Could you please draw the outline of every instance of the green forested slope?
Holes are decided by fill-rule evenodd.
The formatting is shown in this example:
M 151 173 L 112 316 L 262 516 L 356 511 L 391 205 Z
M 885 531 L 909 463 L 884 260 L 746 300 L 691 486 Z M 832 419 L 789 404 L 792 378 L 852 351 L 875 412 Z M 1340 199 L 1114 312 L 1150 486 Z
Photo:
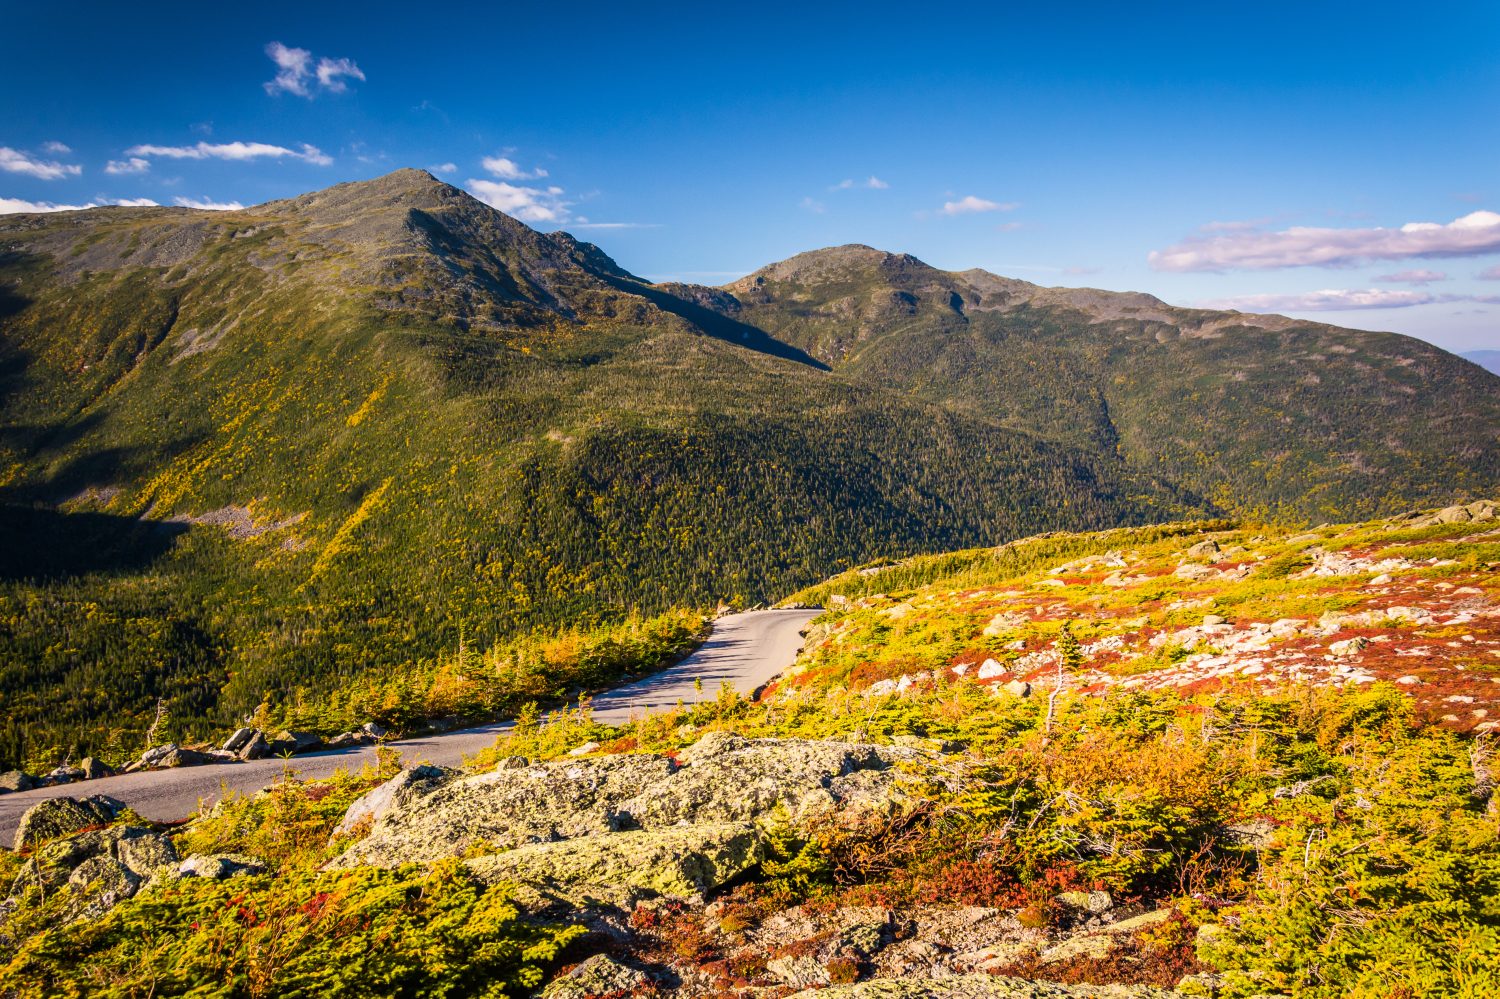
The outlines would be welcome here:
M 665 608 L 771 598 L 873 557 L 996 543 L 1047 529 L 1085 530 L 1236 510 L 1320 519 L 1325 507 L 1384 506 L 1496 480 L 1494 386 L 1448 378 L 1445 355 L 1398 338 L 1324 329 L 1325 388 L 1268 389 L 1287 380 L 1284 352 L 1306 348 L 1297 330 L 1220 328 L 1200 314 L 1192 334 L 1150 318 L 1085 323 L 1022 283 L 935 272 L 910 258 L 890 258 L 911 301 L 857 274 L 762 291 L 648 285 L 567 234 L 540 234 L 415 170 L 232 213 L 116 208 L 0 221 L 0 767 L 51 749 L 79 752 L 137 738 L 162 698 L 183 734 L 206 731 L 259 704 L 345 687 L 456 645 Z M 1369 369 L 1363 394 L 1345 369 Z M 1100 309 L 1092 292 L 1066 308 Z M 945 299 L 931 283 L 958 282 Z

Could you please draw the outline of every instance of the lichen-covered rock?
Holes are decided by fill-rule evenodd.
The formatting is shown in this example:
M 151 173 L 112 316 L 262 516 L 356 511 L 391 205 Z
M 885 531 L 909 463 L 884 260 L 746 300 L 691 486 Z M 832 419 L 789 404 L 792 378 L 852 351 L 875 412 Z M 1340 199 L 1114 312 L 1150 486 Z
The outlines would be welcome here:
M 88 859 L 73 870 L 67 881 L 75 891 L 79 905 L 74 914 L 76 919 L 102 914 L 119 902 L 136 894 L 143 881 L 142 877 L 114 858 L 105 855 L 99 855 Z
M 628 993 L 646 981 L 646 975 L 639 970 L 623 965 L 603 953 L 589 958 L 547 985 L 541 993 L 542 999 L 589 999 L 593 997 Z
M 364 825 L 371 825 L 386 815 L 393 807 L 411 797 L 436 789 L 443 781 L 455 775 L 453 771 L 430 765 L 421 765 L 402 771 L 355 801 L 348 809 L 333 833 L 334 837 L 351 835 Z
M 658 830 L 643 830 L 530 845 L 466 862 L 477 878 L 490 883 L 515 881 L 543 887 L 568 897 L 618 901 L 638 893 L 683 896 L 698 894 L 723 885 L 754 867 L 763 857 L 761 834 L 749 823 L 691 825 Z
M 199 877 L 216 880 L 261 873 L 265 870 L 265 865 L 257 859 L 239 854 L 226 853 L 224 854 L 196 855 L 190 856 L 181 862 L 175 870 L 176 877 Z
M 114 821 L 120 803 L 101 795 L 80 799 L 65 797 L 44 799 L 26 811 L 22 816 L 15 834 L 14 850 L 24 850 L 95 825 L 104 825 Z
M 496 850 L 614 831 L 623 827 L 616 815 L 617 804 L 671 773 L 674 764 L 664 757 L 628 754 L 585 761 L 559 761 L 518 769 L 508 769 L 462 779 L 421 778 L 402 783 L 373 820 L 370 835 L 335 861 L 336 868 L 367 864 L 385 867 L 462 855 L 477 844 Z M 360 804 L 356 803 L 345 819 L 346 824 Z
M 790 999 L 1177 999 L 1181 993 L 1148 986 L 1100 985 L 1068 985 L 987 975 L 964 975 L 931 980 L 909 979 L 879 979 L 853 984 L 819 988 L 797 993 Z

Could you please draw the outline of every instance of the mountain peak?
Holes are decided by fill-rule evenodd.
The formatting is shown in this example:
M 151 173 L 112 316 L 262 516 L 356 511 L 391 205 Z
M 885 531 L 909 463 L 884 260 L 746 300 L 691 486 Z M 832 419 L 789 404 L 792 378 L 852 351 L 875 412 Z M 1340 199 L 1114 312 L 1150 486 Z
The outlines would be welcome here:
M 725 286 L 733 291 L 750 290 L 771 283 L 814 284 L 839 283 L 879 276 L 886 280 L 903 275 L 936 275 L 939 271 L 910 254 L 889 252 L 862 244 L 844 244 L 800 253 L 785 260 L 770 264 L 741 279 Z

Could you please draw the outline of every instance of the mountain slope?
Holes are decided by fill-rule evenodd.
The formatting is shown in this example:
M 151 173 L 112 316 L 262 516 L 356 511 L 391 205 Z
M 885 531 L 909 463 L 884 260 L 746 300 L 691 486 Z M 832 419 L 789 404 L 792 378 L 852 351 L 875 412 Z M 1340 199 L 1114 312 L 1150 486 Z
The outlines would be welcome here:
M 982 417 L 833 376 L 794 346 L 630 275 L 588 244 L 536 232 L 415 170 L 233 213 L 108 209 L 49 217 L 13 216 L 0 225 L 7 295 L 0 336 L 0 674 L 0 760 L 90 748 L 144 729 L 161 698 L 183 735 L 218 725 L 261 702 L 313 698 L 468 640 L 483 644 L 526 629 L 735 598 L 751 602 L 885 552 L 907 553 L 1058 528 L 1137 523 L 1206 509 L 1202 500 L 1102 456 L 1006 429 Z
M 1253 515 L 1315 519 L 1391 512 L 1405 503 L 1482 495 L 1500 479 L 1500 380 L 1426 343 L 1398 335 L 1361 332 L 1274 316 L 1173 308 L 1148 295 L 1042 287 L 977 270 L 944 273 L 912 257 L 855 245 L 805 253 L 762 269 L 725 287 L 726 311 L 806 351 L 851 379 L 908 389 L 918 396 L 1054 440 L 1118 455 L 1132 466 L 1153 469 L 1231 509 Z

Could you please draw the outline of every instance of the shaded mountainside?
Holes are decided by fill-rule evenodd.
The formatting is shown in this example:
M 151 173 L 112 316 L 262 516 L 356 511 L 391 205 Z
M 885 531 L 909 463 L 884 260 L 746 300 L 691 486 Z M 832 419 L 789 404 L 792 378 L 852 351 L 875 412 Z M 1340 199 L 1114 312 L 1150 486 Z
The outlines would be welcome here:
M 1139 522 L 1203 508 L 1203 501 L 1103 457 L 1010 431 L 984 419 L 834 377 L 790 346 L 630 276 L 596 249 L 564 235 L 541 235 L 414 170 L 234 213 L 112 209 L 48 217 L 12 216 L 0 231 L 9 281 L 0 353 L 0 531 L 0 689 L 6 693 L 0 752 L 6 760 L 145 728 L 159 698 L 189 731 L 255 707 L 354 683 L 364 671 L 428 657 L 466 637 L 482 645 L 521 630 L 732 598 L 751 602 L 886 551 L 912 552 L 1050 528 Z
M 1500 476 L 1500 381 L 1423 341 L 1271 316 L 1175 308 L 1144 294 L 1042 287 L 976 270 L 944 273 L 913 258 L 858 245 L 804 253 L 726 286 L 731 313 L 814 355 L 850 379 L 885 385 L 1049 439 L 1118 455 L 1135 467 L 1150 468 L 1230 509 L 1253 515 L 1315 519 L 1390 512 L 1407 502 L 1478 496 Z
M 161 701 L 183 736 L 209 730 L 261 702 L 293 703 L 470 640 L 482 645 L 527 630 L 730 599 L 764 600 L 873 557 L 993 543 L 1048 529 L 1086 530 L 1229 512 L 1311 519 L 1490 492 L 1500 477 L 1496 378 L 1416 341 L 1259 317 L 1169 309 L 1150 297 L 1041 288 L 980 273 L 944 274 L 914 260 L 857 247 L 806 254 L 722 289 L 646 283 L 567 233 L 541 234 L 419 171 L 407 170 L 237 212 L 110 208 L 0 221 L 0 693 L 0 763 L 137 738 Z

